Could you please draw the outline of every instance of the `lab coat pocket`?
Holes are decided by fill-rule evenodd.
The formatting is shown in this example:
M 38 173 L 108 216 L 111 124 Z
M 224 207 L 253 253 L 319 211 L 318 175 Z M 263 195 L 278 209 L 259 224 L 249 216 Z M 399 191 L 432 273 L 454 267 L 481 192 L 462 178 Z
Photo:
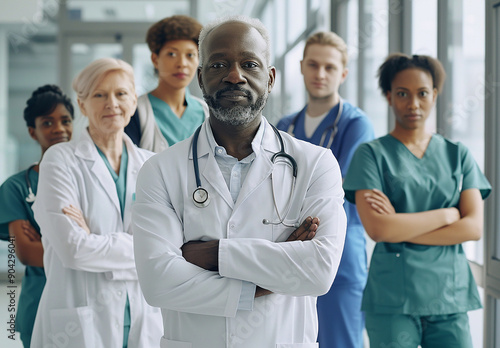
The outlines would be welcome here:
M 190 348 L 192 347 L 192 343 L 188 342 L 184 342 L 169 340 L 163 337 L 162 336 L 160 343 L 160 348 Z
M 318 343 L 291 343 L 289 344 L 278 344 L 277 343 L 276 348 L 317 348 L 319 347 Z
M 80 348 L 95 347 L 94 337 L 95 335 L 93 323 L 94 323 L 94 313 L 92 307 L 79 307 L 75 308 L 55 309 L 50 311 L 50 321 L 52 332 L 49 334 L 63 346 L 75 348 Z
M 369 279 L 365 291 L 365 295 L 375 305 L 398 307 L 402 305 L 405 299 L 405 284 L 404 261 L 404 252 L 399 253 L 374 253 L 370 265 L 370 270 Z

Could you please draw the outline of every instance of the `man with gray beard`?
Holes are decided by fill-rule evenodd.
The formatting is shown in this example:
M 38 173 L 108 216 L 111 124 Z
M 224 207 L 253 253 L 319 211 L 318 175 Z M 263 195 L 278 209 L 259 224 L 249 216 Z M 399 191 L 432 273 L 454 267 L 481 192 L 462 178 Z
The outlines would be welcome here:
M 316 297 L 327 292 L 335 277 L 343 249 L 346 225 L 340 169 L 331 151 L 297 140 L 273 128 L 261 114 L 274 83 L 276 71 L 270 64 L 270 43 L 268 33 L 260 21 L 244 17 L 230 17 L 204 26 L 199 38 L 200 62 L 198 81 L 210 110 L 210 116 L 192 137 L 174 145 L 145 163 L 139 174 L 133 213 L 134 249 L 138 276 L 145 298 L 151 305 L 162 308 L 164 332 L 160 347 L 223 348 L 316 347 L 317 328 Z

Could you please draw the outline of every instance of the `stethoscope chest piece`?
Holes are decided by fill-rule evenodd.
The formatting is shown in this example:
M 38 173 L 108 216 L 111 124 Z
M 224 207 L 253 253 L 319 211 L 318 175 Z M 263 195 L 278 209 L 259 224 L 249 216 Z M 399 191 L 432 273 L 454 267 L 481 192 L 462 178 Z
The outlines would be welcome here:
M 32 191 L 30 186 L 29 188 L 29 193 L 27 197 L 26 198 L 26 202 L 31 203 L 33 203 L 35 201 L 36 197 L 34 193 Z
M 208 206 L 210 202 L 210 197 L 207 190 L 201 187 L 198 187 L 193 193 L 192 197 L 193 199 L 194 204 L 199 208 L 204 208 Z
M 33 193 L 31 185 L 29 178 L 29 174 L 30 170 L 34 168 L 37 164 L 38 163 L 35 163 L 28 168 L 25 174 L 25 179 L 28 190 L 28 195 L 25 199 L 27 203 L 31 203 L 35 202 L 36 198 L 36 195 Z

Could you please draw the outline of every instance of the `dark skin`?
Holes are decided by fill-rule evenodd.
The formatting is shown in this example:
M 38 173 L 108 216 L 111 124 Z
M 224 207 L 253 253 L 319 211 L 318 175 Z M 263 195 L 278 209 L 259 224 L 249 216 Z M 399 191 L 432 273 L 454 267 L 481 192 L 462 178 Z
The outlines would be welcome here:
M 198 71 L 198 80 L 204 95 L 214 98 L 220 107 L 227 109 L 238 106 L 249 107 L 260 97 L 271 91 L 275 81 L 276 71 L 274 67 L 268 65 L 266 57 L 267 44 L 258 31 L 246 24 L 233 22 L 229 22 L 213 30 L 205 39 L 202 49 L 204 54 L 202 64 Z M 233 125 L 225 122 L 214 115 L 211 108 L 209 121 L 216 141 L 219 145 L 224 147 L 228 154 L 240 160 L 248 156 L 253 152 L 251 144 L 261 123 L 261 110 L 256 110 L 249 121 L 240 125 Z M 183 257 L 189 262 L 206 270 L 218 272 L 218 262 L 219 240 L 210 241 L 190 241 L 181 247 Z M 300 226 L 291 233 L 286 242 L 313 240 L 319 225 L 319 218 L 308 216 Z M 257 287 L 255 297 L 271 294 L 271 291 Z M 239 90 L 226 90 L 237 86 Z
M 202 66 L 198 68 L 198 79 L 200 87 L 204 94 L 217 99 L 221 107 L 228 108 L 239 106 L 248 106 L 265 93 L 270 93 L 275 82 L 276 72 L 275 67 L 269 66 L 265 55 L 267 47 L 264 40 L 258 31 L 243 23 L 228 23 L 211 32 L 205 41 Z M 240 160 L 252 153 L 251 143 L 261 123 L 261 111 L 255 112 L 254 117 L 250 122 L 239 126 L 230 125 L 221 121 L 214 116 L 211 109 L 210 114 L 210 123 L 216 142 L 225 148 L 228 154 Z M 217 98 L 216 93 L 228 87 L 239 87 L 249 95 L 242 95 L 241 91 L 226 92 Z
M 184 244 L 181 248 L 183 257 L 189 262 L 206 270 L 218 272 L 218 260 L 219 240 L 213 240 L 211 241 L 191 241 Z M 320 222 L 318 217 L 313 218 L 309 216 L 304 221 L 297 229 L 293 231 L 285 242 L 313 240 Z M 266 295 L 272 293 L 271 291 L 257 287 L 255 297 Z

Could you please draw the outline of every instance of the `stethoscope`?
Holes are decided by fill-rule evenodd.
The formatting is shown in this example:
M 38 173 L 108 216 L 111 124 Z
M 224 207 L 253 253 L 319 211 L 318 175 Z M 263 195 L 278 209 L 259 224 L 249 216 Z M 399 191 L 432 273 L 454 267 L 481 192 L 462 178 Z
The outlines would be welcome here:
M 332 145 L 335 137 L 338 131 L 338 123 L 342 114 L 343 108 L 343 103 L 342 98 L 340 98 L 338 111 L 335 119 L 332 125 L 331 125 L 325 129 L 320 140 L 319 145 L 329 149 Z M 307 107 L 307 105 L 303 110 L 296 115 L 289 126 L 287 131 L 290 135 L 294 136 L 294 132 L 298 118 L 304 113 Z M 325 138 L 328 132 L 331 129 L 330 137 L 328 143 L 325 144 Z
M 273 154 L 271 161 L 274 165 L 277 159 L 281 157 L 288 161 L 292 169 L 292 174 L 293 176 L 291 189 L 288 201 L 283 215 L 280 214 L 275 197 L 274 182 L 271 175 L 271 182 L 273 201 L 274 206 L 279 220 L 274 222 L 263 218 L 262 223 L 266 225 L 275 225 L 282 224 L 287 227 L 299 227 L 298 223 L 292 225 L 284 223 L 284 220 L 288 213 L 291 207 L 291 201 L 294 193 L 297 174 L 297 164 L 294 158 L 285 152 L 283 140 L 278 130 L 272 125 L 271 125 L 280 143 L 280 151 Z M 197 187 L 192 194 L 193 201 L 196 207 L 201 208 L 207 207 L 210 202 L 210 196 L 207 190 L 202 187 L 199 173 L 199 169 L 197 151 L 198 139 L 201 128 L 201 126 L 194 132 L 192 143 L 192 150 L 194 173 Z
M 31 184 L 29 178 L 29 171 L 34 168 L 37 164 L 35 163 L 28 168 L 25 174 L 25 179 L 28 190 L 28 196 L 25 198 L 26 202 L 31 203 L 32 203 L 35 201 L 36 197 L 37 196 L 33 193 Z

